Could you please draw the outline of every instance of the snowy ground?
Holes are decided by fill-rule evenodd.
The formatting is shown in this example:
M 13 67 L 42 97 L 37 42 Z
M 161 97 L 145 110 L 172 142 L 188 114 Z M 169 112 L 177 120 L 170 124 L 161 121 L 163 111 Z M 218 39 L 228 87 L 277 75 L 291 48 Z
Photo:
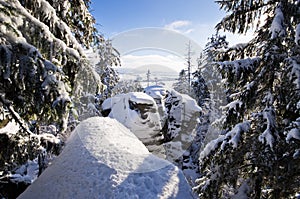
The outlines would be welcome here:
M 168 162 L 157 157 L 149 153 L 145 146 L 136 138 L 134 134 L 121 124 L 115 120 L 110 118 L 103 118 L 95 117 L 82 122 L 75 130 L 69 139 L 65 148 L 60 155 L 20 197 L 21 198 L 103 198 L 107 199 L 114 198 L 143 198 L 147 199 L 164 198 L 193 198 L 191 190 L 182 173 L 178 168 Z

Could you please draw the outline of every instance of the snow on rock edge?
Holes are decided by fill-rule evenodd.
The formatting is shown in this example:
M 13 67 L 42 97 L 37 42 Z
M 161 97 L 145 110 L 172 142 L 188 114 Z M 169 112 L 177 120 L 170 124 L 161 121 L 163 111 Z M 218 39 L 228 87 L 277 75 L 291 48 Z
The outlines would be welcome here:
M 191 190 L 182 173 L 177 167 L 149 153 L 145 146 L 125 127 L 114 119 L 95 117 L 84 121 L 75 129 L 68 142 L 65 148 L 60 155 L 24 193 L 19 196 L 23 199 L 32 198 L 114 198 L 179 198 L 192 198 Z M 153 165 L 166 165 L 155 171 Z

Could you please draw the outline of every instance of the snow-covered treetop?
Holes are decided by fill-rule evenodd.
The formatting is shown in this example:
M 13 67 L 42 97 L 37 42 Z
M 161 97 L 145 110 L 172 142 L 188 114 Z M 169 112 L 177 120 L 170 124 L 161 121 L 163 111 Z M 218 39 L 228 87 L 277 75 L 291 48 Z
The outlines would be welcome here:
M 284 1 L 248 0 L 221 0 L 216 2 L 229 14 L 216 26 L 217 30 L 224 30 L 234 33 L 244 34 L 251 28 L 255 28 L 255 36 L 247 44 L 237 45 L 231 48 L 226 47 L 218 48 L 218 42 L 215 48 L 209 48 L 208 51 L 219 68 L 225 83 L 228 104 L 223 107 L 223 126 L 224 130 L 219 138 L 209 143 L 201 154 L 200 170 L 205 173 L 203 178 L 199 179 L 197 190 L 200 196 L 207 198 L 235 198 L 241 195 L 244 190 L 244 195 L 250 198 L 271 198 L 276 197 L 283 198 L 294 197 L 299 191 L 299 167 L 294 165 L 299 165 L 299 145 L 300 139 L 299 128 L 300 108 L 299 104 L 300 98 L 300 69 L 299 27 L 300 19 L 299 10 L 300 2 L 289 0 Z M 257 175 L 262 180 L 257 184 Z M 267 188 L 269 193 L 263 193 Z M 280 175 L 280 184 L 277 180 Z M 238 193 L 235 197 L 233 193 Z
M 63 116 L 56 117 L 55 114 L 63 112 L 71 102 L 70 94 L 74 87 L 78 90 L 80 86 L 76 85 L 77 72 L 88 75 L 93 81 L 93 85 L 99 88 L 101 84 L 101 80 L 98 74 L 94 73 L 94 68 L 90 66 L 86 59 L 85 48 L 105 43 L 104 39 L 98 34 L 94 26 L 96 22 L 88 10 L 90 0 L 76 0 L 72 1 L 60 0 L 48 0 L 22 1 L 14 0 L 10 1 L 0 0 L 0 21 L 4 21 L 0 25 L 0 31 L 1 71 L 0 75 L 3 83 L 0 93 L 5 94 L 7 99 L 13 101 L 17 112 L 27 112 L 26 117 L 30 118 L 35 114 L 41 115 L 46 114 L 45 118 L 49 117 L 59 119 Z M 54 114 L 51 108 L 58 108 Z M 97 89 L 93 87 L 93 94 Z M 10 82 L 10 84 L 4 83 L 6 81 Z M 53 120 L 48 118 L 48 122 Z
M 228 15 L 223 18 L 221 22 L 216 25 L 217 31 L 222 29 L 230 32 L 243 34 L 247 32 L 250 28 L 258 28 L 263 22 L 259 20 L 266 10 L 270 8 L 272 5 L 276 4 L 276 1 L 254 0 L 256 1 L 249 0 L 241 1 L 237 0 L 227 1 L 221 0 L 215 1 L 220 5 L 220 9 L 222 9 L 229 13 Z
M 9 26 L 15 31 L 12 31 L 4 25 L 2 23 L 2 31 L 3 37 L 7 38 L 8 40 L 16 42 L 21 41 L 30 43 L 36 45 L 39 41 L 34 40 L 38 36 L 40 40 L 44 40 L 45 46 L 42 46 L 42 51 L 47 52 L 47 56 L 50 61 L 52 57 L 56 58 L 55 53 L 59 49 L 78 59 L 84 54 L 83 50 L 81 46 L 73 35 L 69 27 L 59 18 L 58 18 L 54 9 L 47 1 L 37 1 L 36 4 L 30 4 L 32 9 L 30 11 L 23 7 L 19 1 L 14 0 L 9 2 L 3 1 L 0 2 L 3 9 L 8 11 L 8 13 L 4 12 L 3 11 L 2 20 L 9 19 L 11 20 L 7 22 L 11 25 Z M 32 26 L 26 26 L 29 22 Z M 49 54 L 52 50 L 52 55 Z

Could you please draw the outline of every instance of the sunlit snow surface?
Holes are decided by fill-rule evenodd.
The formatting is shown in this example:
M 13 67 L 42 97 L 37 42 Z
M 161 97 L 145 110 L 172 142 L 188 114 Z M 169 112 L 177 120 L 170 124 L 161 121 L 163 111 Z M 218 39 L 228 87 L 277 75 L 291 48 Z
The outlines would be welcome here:
M 187 183 L 182 173 L 178 168 L 166 161 L 158 158 L 148 152 L 145 146 L 125 127 L 114 119 L 94 117 L 82 122 L 75 130 L 69 139 L 65 148 L 60 155 L 24 193 L 19 198 L 103 198 L 107 199 L 114 198 L 148 198 L 154 199 L 157 198 L 192 198 L 189 185 Z M 157 165 L 162 169 L 156 169 Z
M 163 147 L 160 143 L 163 138 L 160 133 L 161 129 L 161 120 L 160 116 L 158 112 L 158 108 L 153 98 L 145 93 L 139 92 L 129 92 L 131 93 L 121 94 L 117 95 L 111 98 L 106 99 L 102 104 L 102 110 L 110 110 L 108 117 L 115 119 L 121 123 L 129 129 L 145 144 L 149 151 L 158 156 L 165 159 L 165 152 Z

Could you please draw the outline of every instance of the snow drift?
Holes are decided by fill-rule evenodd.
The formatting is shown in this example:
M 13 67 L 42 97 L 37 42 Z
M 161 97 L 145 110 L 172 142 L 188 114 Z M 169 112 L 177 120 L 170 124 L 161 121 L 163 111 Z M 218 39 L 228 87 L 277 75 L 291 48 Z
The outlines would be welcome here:
M 24 193 L 19 196 L 23 199 L 30 198 L 103 198 L 107 199 L 114 198 L 181 198 L 192 198 L 190 188 L 180 170 L 169 162 L 161 159 L 149 153 L 146 147 L 125 127 L 114 119 L 94 117 L 82 122 L 74 131 L 68 141 L 67 145 L 60 155 Z

